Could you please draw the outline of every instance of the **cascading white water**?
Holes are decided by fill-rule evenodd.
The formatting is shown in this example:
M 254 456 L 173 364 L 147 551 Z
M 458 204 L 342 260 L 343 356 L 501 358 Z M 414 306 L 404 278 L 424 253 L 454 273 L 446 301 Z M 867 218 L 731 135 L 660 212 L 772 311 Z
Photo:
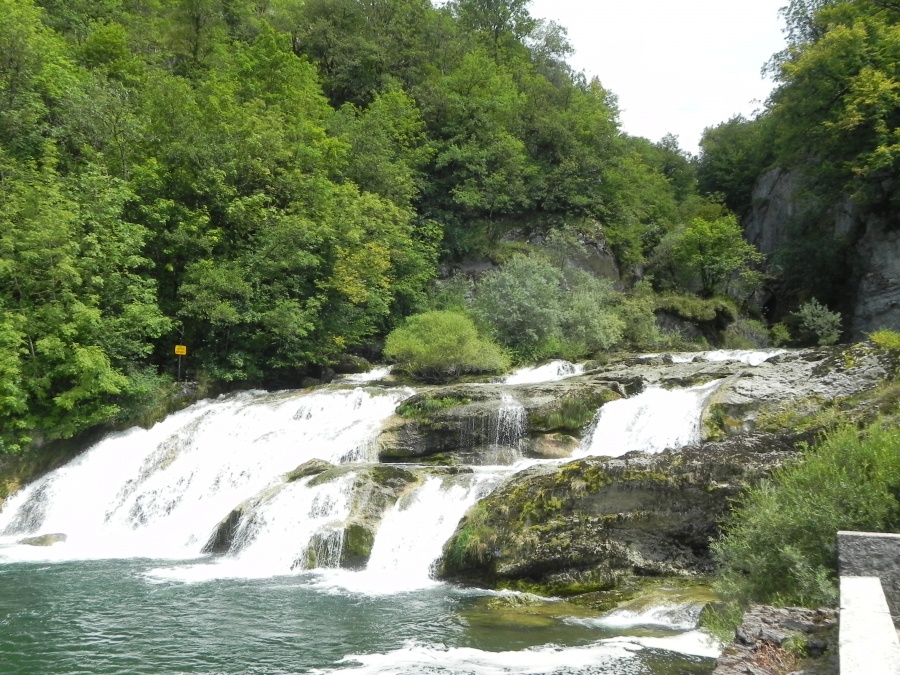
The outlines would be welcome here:
M 135 429 L 108 437 L 74 461 L 24 489 L 8 501 L 0 515 L 0 543 L 11 543 L 28 534 L 61 532 L 68 536 L 68 542 L 31 554 L 52 557 L 189 557 L 198 555 L 212 528 L 236 506 L 259 492 L 304 461 L 315 457 L 337 463 L 370 459 L 371 444 L 384 419 L 391 415 L 397 403 L 413 393 L 410 389 L 367 390 L 357 389 L 282 394 L 246 393 L 200 403 L 170 417 L 149 430 Z
M 525 407 L 510 393 L 503 393 L 497 407 L 488 414 L 477 416 L 473 415 L 463 420 L 459 427 L 459 448 L 464 450 L 479 447 L 478 457 L 472 457 L 470 461 L 477 464 L 511 465 L 521 459 L 521 445 L 526 436 L 527 426 Z
M 601 408 L 595 421 L 593 429 L 585 438 L 580 449 L 572 457 L 601 456 L 617 457 L 634 450 L 657 453 L 669 448 L 675 448 L 699 442 L 701 438 L 701 416 L 706 402 L 722 381 L 714 381 L 703 385 L 681 390 L 668 390 L 656 387 L 652 387 L 635 396 L 608 403 Z
M 265 494 L 242 515 L 227 555 L 201 564 L 152 569 L 146 574 L 150 578 L 191 582 L 222 578 L 263 578 L 288 574 L 311 566 L 338 567 L 341 558 L 344 525 L 351 512 L 353 476 L 349 473 L 334 480 L 310 486 L 313 479 L 309 478 L 274 488 L 270 494 Z
M 497 416 L 495 431 L 493 435 L 493 444 L 507 446 L 518 449 L 518 448 L 526 433 L 526 412 L 524 406 L 510 394 L 506 393 L 501 395 L 501 401 Z
M 352 374 L 340 377 L 337 381 L 355 384 L 359 384 L 375 382 L 382 380 L 389 376 L 392 372 L 393 366 L 383 366 L 361 373 Z
M 787 352 L 783 349 L 768 349 L 766 350 L 715 350 L 703 352 L 686 352 L 669 354 L 673 363 L 686 363 L 696 360 L 714 362 L 738 361 L 754 367 L 760 365 L 770 359 Z M 643 357 L 653 357 L 660 356 L 660 354 L 647 354 Z
M 387 512 L 378 530 L 366 570 L 357 573 L 341 575 L 335 582 L 339 585 L 360 592 L 380 594 L 408 591 L 428 587 L 436 583 L 431 577 L 432 566 L 440 557 L 444 543 L 450 538 L 465 512 L 479 499 L 490 493 L 502 481 L 499 473 L 490 472 L 438 477 L 429 477 L 422 486 L 399 500 L 391 510 Z
M 584 364 L 573 364 L 567 361 L 555 360 L 541 366 L 527 367 L 515 371 L 503 379 L 504 384 L 533 384 L 556 381 L 582 374 L 584 370 Z

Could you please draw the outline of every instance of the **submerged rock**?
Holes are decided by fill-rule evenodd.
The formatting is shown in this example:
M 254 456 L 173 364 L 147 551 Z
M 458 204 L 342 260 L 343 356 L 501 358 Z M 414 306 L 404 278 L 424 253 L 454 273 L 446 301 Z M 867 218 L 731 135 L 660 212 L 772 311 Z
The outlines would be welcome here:
M 53 534 L 48 534 L 25 538 L 18 540 L 17 544 L 44 547 L 50 546 L 67 541 L 67 535 L 63 533 L 51 533 Z
M 557 469 L 528 471 L 516 475 L 506 485 L 470 509 L 445 547 L 438 571 L 441 579 L 489 587 L 505 587 L 563 596 L 611 589 L 629 575 L 679 575 L 711 572 L 709 541 L 718 534 L 718 521 L 746 485 L 760 480 L 795 456 L 794 445 L 801 438 L 792 434 L 752 434 L 743 437 L 650 455 L 635 451 L 617 459 L 589 458 L 565 464 Z

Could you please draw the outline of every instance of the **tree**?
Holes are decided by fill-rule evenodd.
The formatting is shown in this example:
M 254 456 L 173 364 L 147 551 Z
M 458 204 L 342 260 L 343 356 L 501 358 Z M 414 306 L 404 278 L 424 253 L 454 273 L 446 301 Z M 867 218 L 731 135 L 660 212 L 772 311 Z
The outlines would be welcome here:
M 750 244 L 743 240 L 741 227 L 735 216 L 729 215 L 712 221 L 700 218 L 696 218 L 672 235 L 671 252 L 674 263 L 691 278 L 698 280 L 700 293 L 708 297 L 726 290 L 730 281 L 742 273 L 750 271 L 752 265 L 762 261 L 762 255 Z

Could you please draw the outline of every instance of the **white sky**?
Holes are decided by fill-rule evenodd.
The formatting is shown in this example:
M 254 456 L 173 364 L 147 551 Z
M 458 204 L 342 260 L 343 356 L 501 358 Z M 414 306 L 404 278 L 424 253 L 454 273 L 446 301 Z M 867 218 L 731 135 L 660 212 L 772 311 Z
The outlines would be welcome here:
M 762 78 L 760 70 L 773 54 L 784 47 L 779 10 L 788 0 L 532 0 L 529 11 L 533 17 L 553 20 L 567 28 L 569 40 L 577 52 L 568 61 L 577 70 L 583 70 L 589 78 L 596 75 L 607 89 L 618 95 L 623 131 L 657 141 L 669 131 L 679 137 L 680 147 L 695 154 L 703 128 L 717 124 L 739 113 L 749 116 L 771 92 L 772 82 Z

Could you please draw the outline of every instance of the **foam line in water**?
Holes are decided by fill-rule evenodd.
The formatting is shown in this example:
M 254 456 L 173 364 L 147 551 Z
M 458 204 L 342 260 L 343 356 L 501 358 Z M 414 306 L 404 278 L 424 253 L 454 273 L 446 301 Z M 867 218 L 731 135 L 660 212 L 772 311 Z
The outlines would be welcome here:
M 566 619 L 566 623 L 588 627 L 604 627 L 624 629 L 644 626 L 676 631 L 686 631 L 698 628 L 699 617 L 705 603 L 693 602 L 685 602 L 671 605 L 659 605 L 641 609 L 617 609 L 597 618 L 587 618 L 579 617 Z
M 673 363 L 687 363 L 698 359 L 702 361 L 717 362 L 737 361 L 755 367 L 777 356 L 788 352 L 783 349 L 769 349 L 767 350 L 716 350 L 701 352 L 685 352 L 669 354 Z M 647 354 L 646 357 L 652 357 L 661 356 L 661 354 Z
M 686 389 L 668 390 L 652 386 L 636 396 L 607 403 L 600 410 L 593 429 L 572 457 L 601 456 L 617 457 L 634 450 L 657 453 L 669 448 L 675 448 L 699 442 L 701 438 L 701 416 L 707 400 L 721 383 L 721 380 Z
M 661 650 L 688 656 L 715 658 L 721 655 L 722 647 L 703 631 L 692 631 L 683 634 L 659 638 L 626 636 L 602 640 L 586 646 L 568 647 L 549 645 L 516 651 L 492 652 L 471 648 L 455 648 L 411 642 L 402 648 L 383 654 L 351 654 L 337 662 L 338 668 L 313 670 L 318 675 L 330 675 L 334 673 L 351 673 L 359 675 L 419 675 L 424 672 L 439 675 L 543 675 L 547 673 L 629 675 L 647 672 L 645 666 L 636 659 L 637 654 L 645 649 Z
M 556 381 L 584 373 L 584 364 L 573 364 L 567 361 L 555 360 L 543 365 L 523 368 L 515 371 L 504 378 L 503 382 L 507 384 L 535 384 Z
M 312 457 L 339 462 L 367 460 L 372 452 L 371 444 L 384 419 L 392 414 L 398 402 L 414 393 L 408 389 L 374 390 L 321 390 L 311 393 L 267 394 L 253 391 L 200 403 L 165 419 L 150 430 L 136 429 L 107 437 L 80 457 L 30 485 L 8 500 L 0 514 L 0 544 L 12 544 L 28 534 L 65 533 L 69 540 L 45 549 L 41 559 L 70 559 L 120 557 L 186 558 L 198 556 L 213 527 L 237 505 L 281 481 L 284 474 Z M 0 548 L 0 559 L 34 558 L 36 552 L 23 545 Z
M 563 649 L 554 645 L 517 651 L 492 652 L 471 648 L 449 648 L 439 645 L 409 643 L 402 648 L 382 654 L 351 654 L 337 662 L 338 668 L 311 671 L 319 675 L 329 675 L 333 673 L 351 673 L 359 675 L 419 675 L 426 673 L 445 675 L 539 675 L 563 672 L 572 674 L 581 672 L 629 675 L 644 672 L 639 663 L 634 662 L 635 652 L 642 648 L 635 644 L 598 643 L 588 646 Z

